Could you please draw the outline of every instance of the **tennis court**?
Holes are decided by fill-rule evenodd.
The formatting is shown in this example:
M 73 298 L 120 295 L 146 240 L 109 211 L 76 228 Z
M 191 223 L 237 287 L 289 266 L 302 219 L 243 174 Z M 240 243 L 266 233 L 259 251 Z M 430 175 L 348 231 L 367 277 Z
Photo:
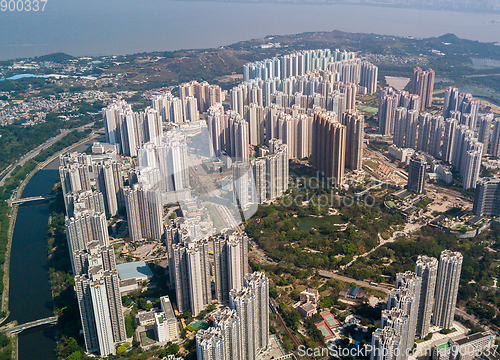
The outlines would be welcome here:
M 140 333 L 140 341 L 142 346 L 147 346 L 156 343 L 156 339 L 155 335 L 154 330 L 147 330 Z
M 316 324 L 316 326 L 321 332 L 325 339 L 327 340 L 333 337 L 334 336 L 330 329 L 328 327 L 325 322 L 321 322 L 321 323 Z
M 321 317 L 325 320 L 326 324 L 331 328 L 338 326 L 340 324 L 338 320 L 329 312 L 323 312 L 325 313 L 321 313 Z

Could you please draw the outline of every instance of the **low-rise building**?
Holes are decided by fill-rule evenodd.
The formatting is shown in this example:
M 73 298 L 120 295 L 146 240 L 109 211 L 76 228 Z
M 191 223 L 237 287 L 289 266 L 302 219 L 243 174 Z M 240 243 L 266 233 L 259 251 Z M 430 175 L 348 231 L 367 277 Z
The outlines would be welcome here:
M 390 156 L 408 165 L 411 157 L 412 157 L 415 152 L 415 150 L 410 148 L 399 148 L 395 145 L 391 145 L 388 150 Z
M 314 304 L 310 302 L 305 302 L 307 303 L 302 304 L 298 307 L 297 308 L 298 312 L 307 320 L 308 320 L 314 315 L 317 313 L 317 306 Z
M 149 311 L 142 310 L 137 313 L 137 319 L 139 323 L 140 326 L 144 326 L 144 327 L 155 324 L 155 315 L 158 310 L 157 308 L 154 308 Z
M 344 288 L 340 291 L 339 295 L 342 297 L 352 299 L 362 299 L 367 293 L 367 291 L 360 288 L 356 286 L 352 287 L 348 286 L 344 286 Z
M 485 353 L 488 351 L 494 353 L 496 348 L 495 343 L 495 335 L 488 331 L 486 332 L 473 334 L 456 339 L 446 339 L 435 345 L 432 358 L 434 360 L 471 360 Z
M 152 279 L 153 275 L 147 263 L 142 261 L 134 262 L 116 265 L 116 269 L 117 268 L 120 280 L 120 293 L 128 293 L 138 288 L 140 283 L 144 282 L 148 283 Z
M 161 308 L 162 312 L 156 313 L 155 316 L 155 333 L 157 337 L 157 341 L 160 343 L 169 341 L 174 342 L 178 341 L 179 335 L 177 320 L 174 314 L 172 306 L 170 300 L 168 296 L 164 296 L 160 298 Z
M 319 302 L 319 292 L 318 290 L 309 288 L 309 289 L 306 290 L 300 293 L 300 300 L 303 304 L 304 303 L 310 302 L 316 304 Z

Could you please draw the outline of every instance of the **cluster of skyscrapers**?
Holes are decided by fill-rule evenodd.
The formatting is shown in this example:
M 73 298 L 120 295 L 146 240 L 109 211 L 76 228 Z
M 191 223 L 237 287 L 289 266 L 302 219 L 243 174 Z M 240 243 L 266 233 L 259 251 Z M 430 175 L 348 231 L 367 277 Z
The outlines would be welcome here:
M 167 249 L 169 255 L 170 281 L 171 285 L 175 287 L 178 311 L 183 312 L 189 311 L 195 316 L 207 306 L 212 303 L 212 284 L 211 279 L 213 274 L 216 300 L 222 303 L 228 303 L 230 289 L 242 287 L 244 277 L 248 272 L 248 238 L 244 233 L 232 230 L 225 230 L 221 235 L 214 238 L 200 238 L 191 235 L 192 231 L 182 216 L 171 222 L 165 229 Z M 212 270 L 209 259 L 209 247 L 214 249 L 214 265 Z
M 148 108 L 141 112 L 134 112 L 129 104 L 126 101 L 122 100 L 113 103 L 103 110 L 104 118 L 104 124 L 106 136 L 106 142 L 117 146 L 119 153 L 129 156 L 137 156 L 137 152 L 146 142 L 160 143 L 163 131 L 162 120 L 159 111 L 151 108 Z
M 233 88 L 230 92 L 232 110 L 224 113 L 222 107 L 217 105 L 208 110 L 208 126 L 216 153 L 225 152 L 237 157 L 241 153 L 245 162 L 247 154 L 246 150 L 240 151 L 240 144 L 261 145 L 277 139 L 287 146 L 288 159 L 301 159 L 313 155 L 313 165 L 337 186 L 343 185 L 345 168 L 358 171 L 361 167 L 364 132 L 364 117 L 356 111 L 356 96 L 360 88 L 364 93 L 376 91 L 378 69 L 370 63 L 366 63 L 356 58 L 354 53 L 325 50 L 299 52 L 281 57 L 244 65 L 244 82 Z M 256 184 L 262 182 L 256 177 L 262 173 L 264 161 L 253 162 Z M 263 191 L 257 191 L 257 198 L 264 198 Z M 266 196 L 272 200 L 275 196 Z M 324 156 L 325 150 L 329 154 Z
M 478 114 L 479 104 L 469 93 L 458 93 L 458 88 L 448 87 L 445 92 L 444 104 L 442 116 L 419 111 L 422 107 L 424 100 L 421 96 L 416 97 L 403 91 L 396 91 L 391 88 L 381 90 L 379 108 L 379 125 L 381 133 L 387 135 L 394 134 L 394 145 L 399 148 L 408 148 L 432 155 L 435 159 L 441 159 L 453 166 L 462 175 L 462 185 L 464 189 L 475 188 L 479 177 L 482 156 L 489 154 L 498 154 L 500 141 L 500 120 L 496 120 L 493 127 L 493 114 Z M 427 81 L 421 71 L 417 68 L 415 73 L 418 81 L 431 84 L 430 75 Z
M 412 85 L 412 89 L 411 93 L 414 94 L 419 95 L 421 99 L 420 106 L 419 110 L 423 110 L 431 106 L 432 104 L 434 86 L 435 78 L 435 72 L 431 69 L 423 71 L 420 67 L 416 67 L 414 70 Z
M 255 360 L 259 354 L 269 346 L 269 283 L 263 272 L 255 272 L 245 276 L 243 286 L 232 289 L 229 293 L 229 307 L 214 314 L 214 326 L 206 330 L 200 330 L 196 335 L 198 360 L 231 360 L 235 359 L 250 360 Z
M 400 90 L 396 90 L 391 87 L 386 87 L 381 89 L 379 95 L 379 108 L 378 112 L 379 130 L 382 135 L 395 135 L 395 140 L 396 142 L 396 137 L 395 133 L 401 131 L 400 125 L 396 123 L 396 109 L 400 108 L 399 113 L 403 112 L 406 118 L 407 112 L 411 112 L 410 114 L 413 119 L 415 115 L 418 117 L 421 105 L 421 99 L 419 95 L 415 94 L 411 94 L 406 91 Z M 401 119 L 402 114 L 399 115 Z M 411 129 L 411 123 L 409 125 Z M 416 138 L 416 132 L 415 134 L 415 140 Z
M 374 65 L 356 58 L 356 54 L 353 52 L 325 49 L 313 50 L 301 51 L 282 56 L 246 64 L 243 67 L 243 80 L 246 81 L 254 79 L 259 79 L 265 82 L 268 80 L 282 79 L 301 77 L 306 74 L 315 72 L 318 70 L 328 71 L 333 71 L 338 74 L 338 81 L 357 84 L 365 88 L 368 93 L 372 93 L 376 91 L 378 72 L 378 68 Z
M 145 136 L 144 127 L 134 128 L 134 134 L 119 130 L 120 135 L 125 134 L 131 138 L 141 138 L 140 146 L 131 147 L 122 141 L 129 137 L 120 137 L 119 141 L 95 146 L 102 153 L 90 155 L 74 153 L 61 156 L 60 176 L 67 210 L 66 229 L 85 341 L 87 352 L 97 352 L 102 356 L 114 354 L 116 344 L 126 340 L 118 277 L 113 248 L 109 243 L 106 215 L 113 216 L 122 211 L 126 211 L 129 236 L 132 241 L 147 239 L 160 240 L 165 230 L 169 255 L 171 283 L 175 287 L 179 312 L 190 311 L 196 316 L 212 302 L 212 275 L 214 280 L 216 300 L 229 305 L 230 291 L 244 289 L 248 266 L 248 241 L 245 234 L 228 230 L 215 239 L 198 239 L 197 225 L 184 227 L 179 224 L 165 229 L 163 219 L 163 205 L 184 198 L 190 199 L 190 192 L 186 137 L 178 125 L 170 123 L 163 134 L 164 125 L 159 111 L 147 109 L 154 116 L 152 122 L 159 131 L 155 131 L 155 139 Z M 268 178 L 276 187 L 269 187 L 269 193 L 276 198 L 288 187 L 288 162 L 287 147 L 278 140 L 272 140 L 270 153 L 266 159 L 269 164 L 265 184 Z M 257 194 L 249 192 L 254 182 L 249 178 L 244 182 L 238 175 L 239 186 L 234 189 L 239 202 L 251 202 Z M 135 166 L 125 171 L 123 162 L 117 160 L 117 153 L 132 155 L 123 151 L 133 148 L 137 155 Z M 125 102 L 118 102 L 104 109 L 104 120 L 110 123 L 110 109 L 129 108 Z M 203 133 L 209 139 L 206 125 L 193 120 L 190 124 Z M 106 138 L 112 139 L 117 130 L 106 126 Z M 165 312 L 154 319 L 159 323 L 167 325 Z M 215 248 L 215 261 L 209 259 L 208 245 Z M 167 338 L 166 332 L 172 329 L 162 326 L 158 336 Z M 239 167 L 240 161 L 234 161 L 233 175 Z M 242 322 L 251 320 L 238 313 Z M 125 124 L 118 122 L 116 128 L 123 129 Z M 248 150 L 248 141 L 239 148 Z M 254 301 L 260 300 L 254 290 Z M 116 119 L 127 120 L 120 115 Z M 247 123 L 242 119 L 242 128 Z M 248 172 L 253 177 L 252 168 Z M 248 339 L 240 343 L 245 345 Z
M 190 96 L 194 97 L 197 101 L 198 106 L 198 110 L 202 113 L 206 112 L 209 108 L 217 103 L 221 103 L 224 99 L 224 94 L 220 86 L 216 85 L 211 85 L 206 82 L 202 82 L 193 81 L 179 85 L 179 96 L 181 100 L 185 100 L 186 98 Z M 167 118 L 164 120 L 167 121 Z
M 182 312 L 190 312 L 194 317 L 214 301 L 230 307 L 214 314 L 214 328 L 198 331 L 196 336 L 198 359 L 228 360 L 237 359 L 253 359 L 269 345 L 269 283 L 263 272 L 249 273 L 248 262 L 248 238 L 242 231 L 225 229 L 219 236 L 200 239 L 195 235 L 196 231 L 186 218 L 178 217 L 167 225 L 165 231 L 169 256 L 170 282 L 175 288 L 178 310 Z M 209 248 L 213 250 L 213 260 L 209 253 Z
M 416 263 L 415 272 L 397 273 L 395 289 L 391 290 L 388 299 L 386 309 L 382 311 L 381 327 L 373 333 L 371 360 L 388 358 L 404 360 L 410 355 L 416 336 L 423 340 L 430 332 L 431 324 L 442 329 L 452 329 L 463 258 L 460 253 L 446 250 L 441 253 L 440 260 L 426 256 L 419 256 Z
M 312 162 L 314 167 L 319 171 L 335 186 L 342 186 L 344 183 L 344 173 L 346 167 L 354 171 L 361 170 L 362 164 L 364 129 L 364 117 L 356 112 L 349 111 L 342 113 L 340 117 L 336 114 L 331 112 L 321 113 L 316 113 L 313 123 L 313 132 L 312 141 L 313 145 L 312 154 Z
M 259 106 L 268 107 L 275 103 L 278 107 L 286 109 L 290 108 L 303 109 L 325 109 L 329 111 L 341 112 L 347 109 L 355 109 L 355 101 L 359 86 L 353 83 L 346 83 L 339 81 L 339 74 L 335 72 L 321 70 L 313 73 L 309 73 L 300 78 L 288 78 L 281 80 L 277 79 L 273 81 L 264 82 L 261 80 L 253 80 L 241 83 L 235 87 L 230 91 L 231 99 L 231 109 L 244 116 L 246 110 L 245 106 L 254 103 Z
M 243 80 L 246 81 L 252 79 L 260 79 L 264 80 L 277 78 L 282 79 L 303 74 L 309 71 L 313 71 L 317 69 L 326 69 L 329 63 L 334 62 L 354 59 L 357 55 L 353 52 L 341 51 L 337 50 L 333 51 L 329 49 L 321 49 L 319 50 L 313 50 L 303 51 L 272 58 L 245 64 L 243 67 Z
M 80 312 L 86 352 L 98 352 L 102 357 L 115 353 L 115 345 L 126 340 L 126 333 L 121 301 L 118 276 L 113 248 L 109 242 L 108 229 L 105 211 L 116 211 L 117 203 L 113 165 L 119 174 L 118 164 L 112 159 L 112 154 L 105 155 L 98 160 L 82 154 L 74 153 L 60 157 L 61 165 L 59 169 L 67 214 L 65 225 L 72 268 L 75 279 L 75 290 Z M 97 191 L 92 191 L 89 170 L 89 162 L 96 176 Z M 106 176 L 105 164 L 109 166 L 109 172 Z
M 259 62 L 246 64 L 244 68 L 244 73 L 251 73 L 248 77 L 244 75 L 244 82 L 233 88 L 230 93 L 231 97 L 231 109 L 236 111 L 243 116 L 245 105 L 252 103 L 266 107 L 274 103 L 283 108 L 288 108 L 294 105 L 304 109 L 322 108 L 331 111 L 341 112 L 345 109 L 355 109 L 355 101 L 356 95 L 377 92 L 378 68 L 374 65 L 356 58 L 354 53 L 346 53 L 342 56 L 330 55 L 330 50 L 318 50 L 301 52 L 287 55 L 281 58 L 268 59 Z M 281 60 L 286 64 L 284 70 L 280 70 Z M 343 60 L 334 60 L 340 58 Z
M 275 139 L 271 141 L 268 155 L 251 160 L 250 163 L 242 161 L 233 162 L 232 166 L 234 203 L 243 209 L 248 208 L 250 204 L 261 204 L 267 201 L 273 201 L 282 196 L 284 192 L 288 189 L 288 185 L 289 170 L 287 146 Z

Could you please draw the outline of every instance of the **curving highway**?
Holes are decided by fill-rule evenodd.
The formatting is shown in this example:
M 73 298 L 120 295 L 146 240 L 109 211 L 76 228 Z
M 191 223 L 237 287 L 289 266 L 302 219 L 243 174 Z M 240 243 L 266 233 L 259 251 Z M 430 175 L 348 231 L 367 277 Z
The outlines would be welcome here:
M 64 129 L 57 135 L 49 139 L 44 143 L 35 148 L 24 155 L 19 159 L 15 162 L 10 165 L 0 173 L 0 186 L 4 185 L 6 180 L 9 178 L 13 171 L 17 166 L 22 166 L 28 161 L 36 157 L 39 153 L 48 148 L 64 137 L 68 134 L 76 130 L 78 131 L 82 131 L 89 128 L 95 124 L 93 122 L 77 128 L 68 130 Z

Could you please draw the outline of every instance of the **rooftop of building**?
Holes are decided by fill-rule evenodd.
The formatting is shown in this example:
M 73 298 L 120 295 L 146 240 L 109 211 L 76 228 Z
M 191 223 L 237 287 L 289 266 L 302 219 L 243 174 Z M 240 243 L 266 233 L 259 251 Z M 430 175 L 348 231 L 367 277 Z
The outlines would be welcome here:
M 300 306 L 300 307 L 303 311 L 308 312 L 316 310 L 316 305 L 313 304 L 309 302 L 301 305 Z
M 176 319 L 173 311 L 172 305 L 168 296 L 164 296 L 160 298 L 161 300 L 162 307 L 165 313 L 165 317 L 167 320 L 174 320 Z
M 492 337 L 492 334 L 489 332 L 484 332 L 482 333 L 477 333 L 467 336 L 464 337 L 454 341 L 455 344 L 458 345 L 463 345 L 468 343 L 471 342 L 479 340 L 483 338 Z
M 134 279 L 145 279 L 143 278 L 152 279 L 153 275 L 148 265 L 143 261 L 139 261 L 137 262 L 133 262 L 122 264 L 117 265 L 116 267 L 118 271 L 121 280 Z
M 142 324 L 146 322 L 154 321 L 156 312 L 159 309 L 154 308 L 149 311 L 141 311 L 137 313 L 137 318 L 138 318 L 140 323 Z
M 308 294 L 319 295 L 319 293 L 317 289 L 307 288 L 309 289 L 307 289 L 300 294 Z
M 483 218 L 484 217 L 480 216 L 477 215 L 475 216 L 469 220 L 470 223 L 474 225 L 478 224 Z

